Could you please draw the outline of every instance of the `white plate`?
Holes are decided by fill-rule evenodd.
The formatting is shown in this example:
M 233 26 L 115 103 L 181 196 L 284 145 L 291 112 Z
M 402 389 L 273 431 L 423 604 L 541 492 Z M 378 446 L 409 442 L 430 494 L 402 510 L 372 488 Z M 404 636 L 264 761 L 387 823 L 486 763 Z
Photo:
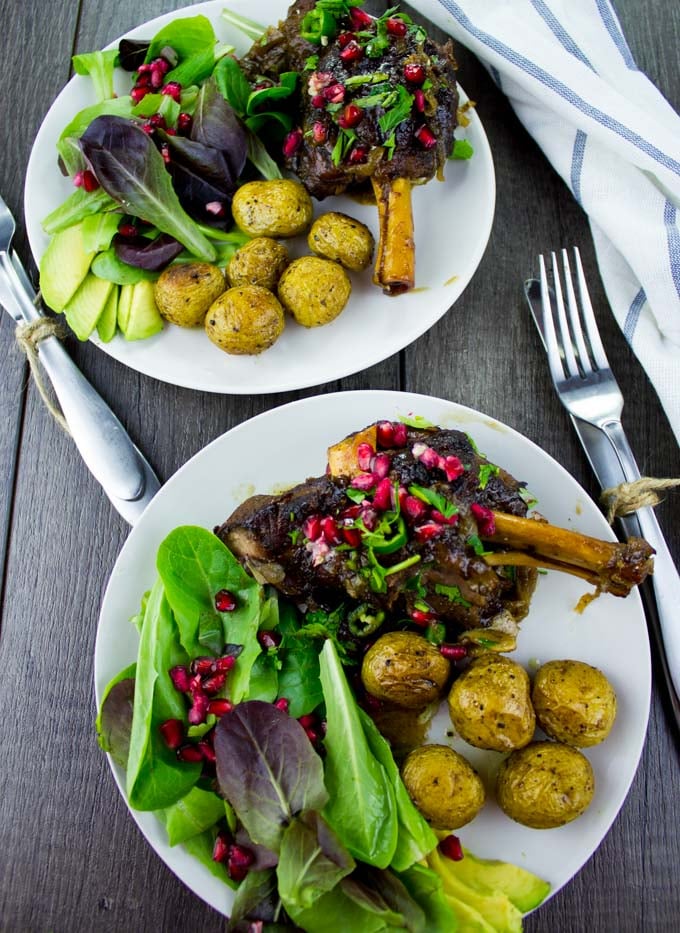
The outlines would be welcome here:
M 397 298 L 387 298 L 371 282 L 370 272 L 352 276 L 353 294 L 345 311 L 331 325 L 307 330 L 288 319 L 283 335 L 271 349 L 256 357 L 232 357 L 219 350 L 208 339 L 201 328 L 188 331 L 168 324 L 158 336 L 128 344 L 119 334 L 108 345 L 92 338 L 106 353 L 135 370 L 169 383 L 206 391 L 238 394 L 279 392 L 321 384 L 362 370 L 403 349 L 433 325 L 457 301 L 479 264 L 490 234 L 495 204 L 495 180 L 490 149 L 479 118 L 472 112 L 470 126 L 456 136 L 469 138 L 475 152 L 471 161 L 449 161 L 444 184 L 434 181 L 413 191 L 417 254 L 417 289 Z M 72 192 L 72 183 L 57 170 L 56 140 L 74 113 L 94 101 L 90 79 L 76 75 L 58 96 L 38 132 L 28 164 L 25 193 L 25 214 L 32 254 L 38 262 L 48 243 L 40 221 Z M 226 3 L 216 0 L 164 15 L 130 32 L 135 38 L 151 38 L 160 27 L 176 17 L 201 13 L 210 17 L 220 40 L 232 43 L 241 54 L 249 47 L 246 39 L 220 18 Z M 288 0 L 229 0 L 230 8 L 262 23 L 275 23 L 285 14 Z M 367 224 L 377 237 L 376 209 L 345 196 L 314 204 L 316 214 L 331 210 L 342 210 Z M 130 75 L 120 74 L 119 94 L 129 92 Z M 308 252 L 303 237 L 290 250 L 295 256 Z
M 324 471 L 326 446 L 378 419 L 394 419 L 411 411 L 437 424 L 467 430 L 490 460 L 503 465 L 538 498 L 541 512 L 556 524 L 610 540 L 613 534 L 597 507 L 572 477 L 540 448 L 510 428 L 485 415 L 453 403 L 424 396 L 386 391 L 368 391 L 320 395 L 271 410 L 239 425 L 207 446 L 173 476 L 155 497 L 131 533 L 115 565 L 103 602 L 95 653 L 95 685 L 98 704 L 107 681 L 136 658 L 137 633 L 127 621 L 138 609 L 140 598 L 155 580 L 155 553 L 162 539 L 176 526 L 187 523 L 211 528 L 221 523 L 242 500 L 255 492 L 274 492 Z M 554 893 L 573 876 L 599 845 L 623 802 L 635 772 L 645 736 L 650 699 L 650 657 L 645 621 L 637 591 L 624 600 L 604 594 L 578 616 L 573 609 L 587 585 L 569 576 L 553 573 L 540 578 L 529 616 L 523 623 L 515 656 L 522 664 L 559 658 L 580 659 L 604 669 L 619 697 L 618 715 L 612 732 L 603 745 L 585 751 L 596 772 L 596 795 L 588 811 L 575 822 L 559 829 L 536 831 L 510 821 L 491 800 L 473 822 L 458 832 L 465 845 L 480 856 L 498 858 L 522 865 L 551 882 Z M 232 893 L 179 847 L 169 848 L 161 825 L 152 814 L 130 811 L 156 852 L 187 886 L 216 909 L 227 914 Z M 487 776 L 500 761 L 498 753 L 480 752 L 458 741 L 457 745 Z M 111 766 L 122 792 L 124 786 L 122 770 Z

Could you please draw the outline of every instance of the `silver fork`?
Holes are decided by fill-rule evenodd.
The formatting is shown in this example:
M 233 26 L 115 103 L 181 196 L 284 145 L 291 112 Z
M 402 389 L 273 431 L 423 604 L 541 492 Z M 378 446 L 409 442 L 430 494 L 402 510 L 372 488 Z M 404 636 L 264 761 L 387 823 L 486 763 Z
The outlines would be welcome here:
M 603 489 L 640 479 L 640 472 L 621 423 L 624 400 L 618 384 L 611 370 L 597 327 L 578 248 L 573 248 L 578 297 L 575 289 L 567 250 L 561 250 L 563 271 L 561 275 L 555 252 L 551 254 L 554 288 L 550 288 L 544 256 L 539 257 L 540 281 L 530 280 L 525 283 L 525 291 L 533 316 L 546 348 L 552 379 L 559 398 L 569 413 L 593 469 Z M 646 539 L 656 551 L 651 586 L 647 582 L 641 588 L 651 632 L 655 640 L 675 719 L 680 729 L 680 578 L 653 510 L 646 507 L 620 519 L 626 537 L 638 536 Z
M 74 440 L 89 470 L 100 483 L 114 506 L 130 524 L 134 523 L 160 486 L 153 470 L 129 437 L 120 421 L 75 365 L 58 339 L 50 336 L 38 345 L 40 361 L 51 381 Z M 0 302 L 17 324 L 29 323 L 41 317 L 42 313 L 36 305 L 36 297 L 29 278 L 12 247 L 16 221 L 4 200 L 0 196 Z

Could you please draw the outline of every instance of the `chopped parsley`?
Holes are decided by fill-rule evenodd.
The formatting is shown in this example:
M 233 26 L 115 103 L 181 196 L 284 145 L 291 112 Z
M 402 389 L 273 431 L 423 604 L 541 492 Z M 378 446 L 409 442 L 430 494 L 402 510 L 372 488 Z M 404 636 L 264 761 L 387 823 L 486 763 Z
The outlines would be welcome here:
M 385 140 L 383 144 L 389 161 L 393 158 L 396 145 L 396 137 L 394 132 L 392 132 L 389 137 Z
M 372 72 L 348 77 L 344 83 L 346 88 L 350 88 L 365 84 L 373 85 L 389 81 L 389 74 L 382 72 Z
M 411 591 L 415 591 L 419 597 L 424 598 L 427 596 L 427 591 L 421 582 L 421 575 L 419 573 L 406 580 L 405 589 Z
M 408 92 L 403 85 L 399 85 L 395 91 L 395 101 L 378 120 L 380 130 L 385 138 L 410 116 L 414 100 L 414 96 Z
M 319 59 L 319 55 L 311 55 L 305 60 L 303 71 L 314 71 L 318 65 Z
M 429 487 L 422 487 L 412 483 L 408 488 L 409 493 L 422 501 L 426 502 L 441 513 L 446 519 L 458 513 L 459 509 L 455 505 L 433 489 Z
M 418 415 L 399 415 L 399 421 L 411 427 L 418 429 L 427 429 L 437 427 L 434 424 L 422 416 Z
M 339 128 L 339 133 L 331 154 L 331 158 L 333 163 L 336 167 L 340 165 L 352 147 L 357 137 L 355 130 Z
M 491 463 L 485 463 L 480 466 L 479 471 L 479 489 L 484 490 L 492 476 L 498 475 L 499 471 L 499 467 Z
M 538 503 L 538 499 L 525 487 L 521 487 L 519 491 L 519 495 L 525 503 L 529 509 L 535 508 Z
M 461 595 L 460 589 L 457 585 L 450 586 L 437 583 L 434 588 L 436 594 L 444 596 L 453 603 L 458 604 L 468 609 L 472 604 Z
M 288 532 L 288 536 L 290 539 L 293 545 L 298 545 L 299 541 L 302 534 L 301 529 L 294 529 Z
M 346 496 L 353 502 L 357 504 L 361 504 L 366 497 L 366 492 L 362 490 L 356 489 L 352 487 L 348 487 L 345 491 Z
M 478 535 L 472 533 L 466 540 L 466 545 L 472 548 L 474 552 L 477 556 L 483 556 L 488 553 Z
M 455 160 L 467 160 L 471 158 L 474 152 L 473 147 L 467 139 L 455 139 L 452 150 L 448 157 L 449 158 Z

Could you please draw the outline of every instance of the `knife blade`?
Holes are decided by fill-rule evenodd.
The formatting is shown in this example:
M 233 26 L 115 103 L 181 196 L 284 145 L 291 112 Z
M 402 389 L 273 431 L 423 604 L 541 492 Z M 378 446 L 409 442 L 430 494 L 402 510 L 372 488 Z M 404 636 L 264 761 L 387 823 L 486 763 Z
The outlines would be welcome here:
M 134 524 L 160 487 L 160 483 L 150 465 L 132 441 L 117 417 L 75 365 L 58 339 L 50 336 L 39 343 L 38 350 L 40 361 L 51 382 L 74 441 L 89 470 L 102 487 L 112 504 L 129 524 Z M 44 316 L 36 303 L 36 294 L 17 254 L 12 250 L 1 250 L 0 255 L 0 303 L 16 324 L 30 323 Z
M 625 537 L 642 537 L 655 548 L 654 573 L 639 588 L 645 609 L 649 630 L 655 645 L 656 653 L 667 688 L 668 698 L 677 727 L 680 731 L 680 631 L 676 619 L 680 598 L 680 578 L 653 510 L 647 506 L 617 519 Z M 570 414 L 571 421 L 593 471 L 602 489 L 607 489 L 642 478 L 640 471 L 622 426 L 616 432 L 616 445 L 602 430 Z M 524 288 L 526 298 L 538 331 L 545 346 L 540 282 L 536 279 L 527 279 Z

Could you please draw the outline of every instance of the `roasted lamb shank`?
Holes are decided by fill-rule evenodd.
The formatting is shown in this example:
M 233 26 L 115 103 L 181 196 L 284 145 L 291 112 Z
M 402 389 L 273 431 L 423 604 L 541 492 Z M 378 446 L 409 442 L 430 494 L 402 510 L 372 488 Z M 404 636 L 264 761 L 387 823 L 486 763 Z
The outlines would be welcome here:
M 446 159 L 452 148 L 459 104 L 451 42 L 441 47 L 407 17 L 394 11 L 374 18 L 358 6 L 334 0 L 299 0 L 291 6 L 285 21 L 268 30 L 261 42 L 256 43 L 241 63 L 252 83 L 263 77 L 276 78 L 282 71 L 298 71 L 302 76 L 299 104 L 299 124 L 283 143 L 286 163 L 318 200 L 371 182 L 378 208 L 380 234 L 374 279 L 388 295 L 396 295 L 413 287 L 416 278 L 411 188 L 437 175 L 441 180 Z
M 436 428 L 412 428 L 401 422 L 378 422 L 329 449 L 329 469 L 324 477 L 310 479 L 280 496 L 255 496 L 243 503 L 215 532 L 254 574 L 307 608 L 333 607 L 343 600 L 368 615 L 396 623 L 405 619 L 424 627 L 434 622 L 447 624 L 450 635 L 460 630 L 511 626 L 526 615 L 539 567 L 565 571 L 583 578 L 600 590 L 623 597 L 651 571 L 653 549 L 639 538 L 624 544 L 605 542 L 552 526 L 536 514 L 527 517 L 526 491 L 516 479 L 481 455 L 464 432 Z

